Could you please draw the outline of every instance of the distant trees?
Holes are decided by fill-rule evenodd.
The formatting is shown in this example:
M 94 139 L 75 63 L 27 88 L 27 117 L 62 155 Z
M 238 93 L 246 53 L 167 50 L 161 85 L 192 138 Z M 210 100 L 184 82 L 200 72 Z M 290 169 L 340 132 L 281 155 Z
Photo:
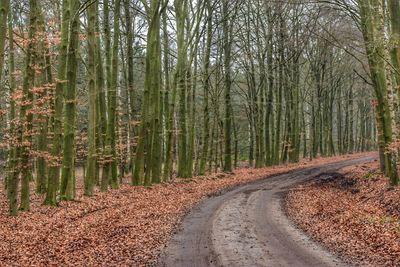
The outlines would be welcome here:
M 341 11 L 329 9 L 326 4 L 253 0 L 249 1 L 208 0 L 204 1 L 173 0 L 116 0 L 94 1 L 64 0 L 60 3 L 25 0 L 0 3 L 0 63 L 5 98 L 0 101 L 6 115 L 4 146 L 8 152 L 7 177 L 5 184 L 10 202 L 10 213 L 16 215 L 18 208 L 29 210 L 29 196 L 33 181 L 37 193 L 45 195 L 44 204 L 57 206 L 61 200 L 73 200 L 83 193 L 88 196 L 117 187 L 129 176 L 131 185 L 147 185 L 168 181 L 175 177 L 186 178 L 220 171 L 231 172 L 246 161 L 258 168 L 310 158 L 370 150 L 377 147 L 375 125 L 372 119 L 376 116 L 379 145 L 387 172 L 395 183 L 395 167 L 397 152 L 387 148 L 396 140 L 398 98 L 393 89 L 397 84 L 397 45 L 387 46 L 398 39 L 396 19 L 390 21 L 390 42 L 386 42 L 382 27 L 387 31 L 389 24 L 371 11 L 383 8 L 379 2 L 367 0 L 362 15 L 364 39 L 360 35 L 355 24 L 343 19 Z M 376 113 L 372 107 L 368 73 L 364 68 L 365 60 L 356 45 L 364 40 L 367 45 L 373 87 L 379 96 Z M 383 13 L 395 13 L 398 8 L 394 0 Z M 76 173 L 79 167 L 84 167 L 83 178 Z M 377 38 L 385 40 L 376 45 L 371 40 Z M 29 20 L 23 10 L 28 10 Z

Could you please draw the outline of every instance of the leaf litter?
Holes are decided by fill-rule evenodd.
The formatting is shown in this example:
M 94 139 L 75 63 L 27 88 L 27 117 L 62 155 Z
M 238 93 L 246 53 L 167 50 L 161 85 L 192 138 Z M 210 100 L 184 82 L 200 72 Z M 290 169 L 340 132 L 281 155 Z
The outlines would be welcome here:
M 317 180 L 299 186 L 288 193 L 286 201 L 286 208 L 289 216 L 298 226 L 324 245 L 353 263 L 355 262 L 362 266 L 400 266 L 400 187 L 390 187 L 388 179 L 379 171 L 379 163 L 376 161 L 371 163 L 357 165 L 345 168 L 338 173 L 330 174 L 325 174 Z
M 96 191 L 93 197 L 83 197 L 83 185 L 78 180 L 77 201 L 60 203 L 60 207 L 55 208 L 42 205 L 43 197 L 32 192 L 31 199 L 31 212 L 20 213 L 17 217 L 9 217 L 7 200 L 4 191 L 0 196 L 0 266 L 154 266 L 170 238 L 177 230 L 180 222 L 187 212 L 201 201 L 235 186 L 264 178 L 269 175 L 286 172 L 298 168 L 314 166 L 337 161 L 360 157 L 361 153 L 348 156 L 316 159 L 312 161 L 303 161 L 299 163 L 259 169 L 243 168 L 238 169 L 232 174 L 216 174 L 188 179 L 175 179 L 171 182 L 147 187 L 133 187 L 128 184 L 130 178 L 126 177 L 120 189 L 103 193 Z

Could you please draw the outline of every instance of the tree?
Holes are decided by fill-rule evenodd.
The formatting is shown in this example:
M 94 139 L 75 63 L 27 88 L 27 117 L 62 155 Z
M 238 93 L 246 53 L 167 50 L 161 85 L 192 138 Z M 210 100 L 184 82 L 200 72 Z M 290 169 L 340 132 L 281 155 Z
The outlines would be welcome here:
M 127 64 L 127 82 L 129 101 L 129 119 L 130 123 L 129 128 L 130 145 L 129 143 L 131 153 L 130 158 L 130 167 L 133 171 L 134 153 L 134 138 L 136 133 L 134 129 L 135 111 L 135 100 L 134 69 L 134 51 L 133 46 L 134 40 L 132 20 L 131 13 L 129 6 L 130 1 L 126 0 L 124 2 L 124 8 L 126 24 L 126 32 L 127 38 L 126 36 Z
M 18 209 L 18 201 L 17 196 L 19 180 L 19 174 L 18 161 L 17 154 L 19 149 L 14 147 L 10 146 L 9 159 L 9 164 L 7 167 L 7 171 L 8 171 L 6 179 L 7 195 L 9 202 L 9 213 L 13 216 L 17 215 Z M 14 44 L 13 25 L 12 12 L 10 8 L 9 15 L 8 25 L 9 47 L 9 61 L 10 83 L 10 95 L 13 96 L 15 92 L 16 86 L 16 81 L 14 73 L 15 71 L 15 53 Z M 11 97 L 10 104 L 10 135 L 13 136 L 16 132 L 14 119 L 16 118 L 16 101 Z
M 199 175 L 204 175 L 206 170 L 207 159 L 209 150 L 209 139 L 210 133 L 209 126 L 210 122 L 209 113 L 209 101 L 210 79 L 210 60 L 212 41 L 213 21 L 213 17 L 212 15 L 213 11 L 212 7 L 211 0 L 206 0 L 207 10 L 207 29 L 206 42 L 204 54 L 203 65 L 203 89 L 204 95 L 203 106 L 203 132 L 201 158 L 200 164 Z
M 59 47 L 58 76 L 56 82 L 56 87 L 54 95 L 54 103 L 53 124 L 51 128 L 53 132 L 53 136 L 51 153 L 52 159 L 49 168 L 46 197 L 45 204 L 50 205 L 57 205 L 57 192 L 59 188 L 61 154 L 62 144 L 63 106 L 64 108 L 63 99 L 64 89 L 66 81 L 67 58 L 69 29 L 71 14 L 68 0 L 63 0 L 62 5 L 61 41 Z
M 7 175 L 5 186 L 10 203 L 10 213 L 16 215 L 19 203 L 23 210 L 29 210 L 30 187 L 34 185 L 38 194 L 46 193 L 44 204 L 56 206 L 60 201 L 76 199 L 77 183 L 84 182 L 84 194 L 91 197 L 97 184 L 101 191 L 119 187 L 126 175 L 131 175 L 131 184 L 149 186 L 155 183 L 168 182 L 176 176 L 182 178 L 222 171 L 229 173 L 245 164 L 256 168 L 299 161 L 302 157 L 310 159 L 379 148 L 382 168 L 395 186 L 398 182 L 397 168 L 399 153 L 400 95 L 397 90 L 400 83 L 398 1 L 358 0 L 358 6 L 337 0 L 301 3 L 254 0 L 244 1 L 213 0 L 201 1 L 176 0 L 96 1 L 63 0 L 61 8 L 55 1 L 40 2 L 31 0 L 21 9 L 7 1 L 0 2 L 0 68 L 3 94 L 0 100 L 0 115 L 7 114 L 0 124 L 8 158 Z M 359 47 L 365 45 L 366 54 Z
M 20 120 L 24 122 L 25 127 L 20 127 L 18 135 L 19 137 L 19 143 L 23 145 L 17 152 L 17 158 L 20 158 L 20 163 L 19 167 L 21 170 L 21 193 L 20 210 L 25 211 L 30 211 L 30 187 L 29 183 L 31 178 L 31 173 L 30 150 L 32 143 L 32 136 L 30 133 L 32 129 L 32 123 L 33 115 L 31 111 L 33 99 L 33 94 L 31 90 L 34 84 L 35 76 L 34 64 L 36 41 L 35 36 L 37 31 L 38 15 L 39 10 L 36 1 L 30 0 L 29 3 L 29 24 L 28 37 L 29 39 L 26 56 L 25 71 L 23 82 L 23 102 L 21 103 L 20 114 Z
M 147 39 L 146 66 L 144 91 L 141 120 L 140 125 L 133 177 L 134 184 L 140 184 L 151 185 L 152 182 L 160 182 L 161 178 L 161 148 L 160 133 L 161 129 L 160 112 L 160 102 L 161 80 L 160 74 L 161 72 L 161 56 L 160 25 L 161 15 L 167 3 L 162 4 L 160 0 L 151 0 L 150 5 L 144 2 L 143 3 L 146 7 L 147 14 L 149 18 L 149 26 L 147 34 Z
M 177 81 L 173 84 L 177 86 L 177 90 L 179 94 L 179 109 L 178 132 L 177 138 L 178 140 L 178 170 L 177 175 L 184 178 L 188 178 L 188 157 L 189 157 L 187 149 L 188 144 L 187 127 L 187 76 L 188 72 L 187 59 L 187 50 L 188 46 L 185 31 L 185 25 L 188 12 L 188 0 L 175 0 L 174 4 L 176 16 L 177 42 L 177 61 L 174 79 Z
M 396 164 L 396 154 L 388 149 L 393 140 L 393 133 L 394 119 L 391 113 L 389 99 L 387 84 L 387 76 L 385 62 L 385 53 L 388 53 L 385 49 L 383 11 L 382 1 L 373 0 L 360 0 L 359 3 L 362 31 L 364 38 L 371 75 L 378 104 L 377 105 L 378 134 L 380 139 L 380 149 L 384 152 L 385 172 L 387 176 L 389 176 L 392 184 L 398 184 L 398 176 Z
M 7 17 L 9 13 L 9 8 L 10 4 L 9 0 L 5 0 L 0 3 L 0 82 L 1 80 L 3 71 L 4 61 L 4 52 L 6 40 L 7 28 Z
M 109 182 L 113 188 L 118 188 L 117 160 L 116 155 L 116 125 L 117 120 L 116 116 L 117 100 L 117 95 L 118 77 L 119 73 L 118 66 L 119 37 L 120 33 L 119 25 L 120 15 L 120 0 L 116 0 L 115 3 L 114 26 L 114 31 L 112 53 L 111 69 L 110 82 L 108 88 L 108 116 L 106 138 L 105 140 L 106 144 L 105 150 L 106 156 L 105 161 L 105 165 L 103 169 L 103 178 L 102 185 L 103 189 Z
M 70 0 L 69 3 L 71 15 L 70 26 L 69 42 L 68 46 L 67 65 L 66 75 L 67 83 L 64 89 L 64 104 L 65 108 L 64 117 L 63 153 L 61 181 L 60 193 L 62 199 L 69 200 L 73 200 L 75 197 L 75 166 L 74 162 L 75 144 L 75 132 L 76 110 L 76 91 L 77 73 L 78 57 L 79 43 L 80 21 L 79 12 L 80 4 L 80 0 Z
M 87 8 L 88 26 L 88 70 L 89 74 L 88 77 L 89 97 L 88 134 L 89 149 L 88 153 L 87 162 L 87 171 L 85 175 L 85 195 L 91 196 L 93 193 L 93 189 L 95 181 L 96 175 L 97 149 L 96 140 L 97 140 L 96 133 L 97 119 L 96 121 L 97 111 L 97 98 L 98 94 L 96 88 L 97 88 L 96 79 L 96 35 L 95 37 L 97 9 L 94 3 Z
M 223 19 L 222 23 L 223 27 L 223 39 L 224 61 L 224 83 L 225 107 L 224 130 L 225 141 L 224 160 L 224 172 L 232 172 L 232 148 L 231 137 L 232 133 L 231 94 L 231 86 L 232 82 L 231 77 L 231 57 L 233 37 L 233 21 L 235 18 L 238 8 L 237 6 L 234 6 L 233 14 L 230 14 L 229 5 L 229 1 L 223 0 L 222 3 L 222 13 Z

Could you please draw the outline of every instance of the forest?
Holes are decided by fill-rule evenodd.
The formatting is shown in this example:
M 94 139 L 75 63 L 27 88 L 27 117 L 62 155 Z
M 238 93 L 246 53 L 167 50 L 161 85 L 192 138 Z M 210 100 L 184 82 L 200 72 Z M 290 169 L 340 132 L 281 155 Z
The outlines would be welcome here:
M 115 196 L 123 187 L 150 188 L 154 186 L 189 182 L 198 177 L 231 176 L 250 168 L 254 172 L 332 157 L 345 159 L 346 155 L 378 151 L 379 171 L 385 178 L 389 190 L 398 190 L 400 154 L 400 0 L 325 0 L 315 1 L 293 0 L 61 0 L 0 0 L 0 176 L 6 201 L 1 202 L 8 214 L 16 218 L 38 212 L 32 205 L 51 206 L 54 212 L 70 202 L 77 202 L 109 193 Z

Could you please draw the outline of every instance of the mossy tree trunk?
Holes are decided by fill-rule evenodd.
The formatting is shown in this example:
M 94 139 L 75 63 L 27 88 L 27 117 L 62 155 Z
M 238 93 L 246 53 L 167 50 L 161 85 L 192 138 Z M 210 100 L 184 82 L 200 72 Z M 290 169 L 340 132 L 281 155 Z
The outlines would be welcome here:
M 118 188 L 119 186 L 117 166 L 116 140 L 117 118 L 116 107 L 117 109 L 117 98 L 118 82 L 119 70 L 118 66 L 119 56 L 118 54 L 119 50 L 120 28 L 120 0 L 115 0 L 114 26 L 114 30 L 112 51 L 111 70 L 111 77 L 110 84 L 108 88 L 108 115 L 106 139 L 105 156 L 105 163 L 103 177 L 105 180 L 102 185 L 103 190 L 107 180 L 110 183 L 112 188 Z
M 57 192 L 59 188 L 60 172 L 60 164 L 62 156 L 61 153 L 62 145 L 63 105 L 63 95 L 66 82 L 66 69 L 68 44 L 69 28 L 71 14 L 70 13 L 69 0 L 63 0 L 62 5 L 61 39 L 61 42 L 59 46 L 60 54 L 59 52 L 58 74 L 54 96 L 54 105 L 53 124 L 51 127 L 53 134 L 52 147 L 51 152 L 52 160 L 49 165 L 48 179 L 47 184 L 47 190 L 45 204 L 50 205 L 57 205 Z
M 16 157 L 17 149 L 19 149 L 11 145 L 10 147 L 8 163 L 7 170 L 7 180 L 6 182 L 7 194 L 9 202 L 9 213 L 13 216 L 17 215 L 18 207 L 18 202 L 17 195 L 18 191 L 19 177 L 18 158 Z M 13 95 L 16 87 L 16 81 L 14 73 L 15 71 L 15 56 L 13 28 L 13 21 L 11 9 L 10 8 L 9 15 L 8 25 L 9 41 L 9 62 L 10 84 L 10 95 Z M 11 136 L 14 136 L 16 132 L 14 119 L 16 118 L 16 109 L 15 100 L 11 98 L 10 103 L 10 116 L 9 114 L 10 127 L 9 131 Z
M 20 210 L 25 211 L 30 211 L 30 187 L 31 171 L 30 152 L 32 144 L 32 136 L 30 133 L 32 130 L 33 113 L 31 112 L 33 100 L 33 94 L 31 90 L 34 84 L 35 76 L 34 64 L 36 44 L 35 36 L 37 31 L 38 15 L 38 3 L 34 0 L 29 0 L 29 26 L 28 35 L 29 41 L 26 54 L 26 59 L 25 72 L 23 82 L 23 102 L 21 105 L 20 114 L 20 118 L 24 125 L 19 127 L 19 143 L 21 144 L 20 155 L 16 156 L 21 158 L 21 160 L 19 168 L 21 169 L 21 193 Z
M 161 179 L 161 139 L 160 103 L 161 85 L 161 54 L 160 31 L 160 22 L 163 9 L 160 0 L 152 0 L 149 6 L 145 6 L 149 17 L 149 26 L 147 34 L 146 68 L 144 94 L 141 119 L 137 149 L 136 150 L 135 167 L 132 179 L 134 184 L 141 184 L 150 185 L 154 182 L 159 182 Z
M 109 0 L 103 0 L 103 22 L 104 44 L 105 68 L 106 80 L 105 78 L 106 90 L 106 97 L 105 95 L 106 103 L 106 107 L 103 107 L 107 112 L 106 120 L 102 126 L 102 136 L 103 142 L 102 157 L 102 161 L 103 169 L 102 167 L 101 188 L 102 191 L 107 191 L 110 181 L 110 170 L 111 170 L 109 162 L 111 160 L 113 160 L 109 158 L 109 152 L 106 147 L 107 141 L 107 130 L 110 117 L 109 113 L 110 107 L 110 97 L 109 92 L 111 89 L 111 56 L 112 58 L 111 49 L 111 44 L 110 21 L 110 17 L 109 13 L 110 5 Z
M 165 92 L 164 101 L 165 132 L 165 154 L 163 174 L 163 181 L 169 181 L 172 175 L 173 163 L 173 157 L 174 135 L 174 116 L 176 99 L 177 89 L 176 91 L 175 81 L 172 87 L 172 93 L 170 92 L 171 88 L 170 79 L 170 74 L 169 70 L 170 66 L 170 55 L 168 30 L 167 17 L 167 9 L 165 9 L 162 15 L 163 25 L 163 49 L 164 57 L 163 55 L 164 75 L 164 88 Z M 175 77 L 173 80 L 176 81 Z
M 100 184 L 100 170 L 103 165 L 102 158 L 104 150 L 105 144 L 105 140 L 107 124 L 107 108 L 105 88 L 104 89 L 105 83 L 104 72 L 101 41 L 100 34 L 96 38 L 96 44 L 95 48 L 96 58 L 96 90 L 97 94 L 96 101 L 97 106 L 96 111 L 97 112 L 96 119 L 96 133 L 97 159 L 96 182 L 98 184 Z M 99 11 L 99 3 L 97 0 L 96 7 L 96 19 L 95 24 L 96 32 L 100 32 Z
M 96 135 L 97 131 L 96 126 L 96 116 L 97 114 L 96 109 L 97 105 L 96 101 L 97 97 L 96 72 L 96 38 L 95 33 L 96 25 L 97 9 L 95 4 L 93 4 L 88 7 L 87 11 L 88 21 L 87 31 L 88 51 L 88 77 L 89 101 L 88 124 L 88 140 L 89 144 L 86 168 L 86 174 L 84 178 L 85 186 L 85 195 L 89 196 L 93 195 L 93 190 L 95 182 L 96 174 L 96 163 L 97 159 L 96 154 Z
M 210 123 L 209 95 L 210 85 L 210 59 L 212 42 L 213 24 L 213 10 L 211 0 L 207 0 L 207 29 L 206 42 L 203 61 L 203 92 L 204 96 L 203 105 L 203 122 L 202 145 L 201 156 L 200 162 L 199 175 L 203 175 L 205 174 L 209 151 Z
M 127 61 L 127 82 L 129 101 L 129 117 L 130 121 L 129 128 L 129 132 L 130 164 L 130 168 L 133 170 L 135 139 L 136 132 L 135 129 L 135 119 L 136 115 L 135 108 L 135 96 L 134 73 L 134 53 L 133 46 L 134 42 L 133 27 L 131 13 L 129 5 L 130 1 L 128 0 L 124 0 L 124 7 L 126 26 L 126 39 Z
M 378 129 L 380 133 L 381 146 L 381 151 L 384 150 L 384 167 L 386 175 L 389 177 L 392 184 L 398 184 L 399 180 L 396 164 L 396 158 L 395 153 L 389 149 L 389 146 L 393 140 L 392 118 L 390 108 L 387 85 L 387 76 L 385 64 L 385 51 L 383 15 L 383 5 L 382 1 L 376 0 L 359 0 L 359 4 L 361 21 L 361 26 L 366 48 L 372 81 L 374 86 L 377 103 L 376 107 L 377 111 L 377 119 Z
M 232 134 L 232 116 L 231 89 L 232 85 L 231 70 L 231 60 L 233 37 L 233 22 L 236 16 L 239 7 L 235 5 L 231 11 L 230 8 L 230 1 L 226 0 L 222 0 L 222 11 L 223 19 L 222 23 L 223 33 L 223 49 L 224 81 L 224 106 L 225 110 L 224 121 L 224 167 L 223 165 L 224 172 L 232 172 L 233 169 L 232 164 L 232 142 L 231 138 Z
M 37 87 L 41 88 L 41 90 L 37 92 L 37 102 L 36 106 L 40 108 L 43 112 L 53 107 L 53 105 L 44 100 L 50 95 L 47 86 L 53 84 L 53 80 L 49 52 L 49 43 L 45 34 L 46 30 L 45 23 L 45 17 L 40 7 L 38 10 L 38 28 L 40 39 L 39 37 L 36 53 L 37 66 L 39 67 L 39 78 L 35 85 Z M 39 152 L 36 162 L 36 191 L 38 194 L 42 194 L 46 193 L 47 181 L 47 164 L 46 159 L 48 151 L 48 129 L 50 116 L 44 113 L 39 113 L 36 118 L 36 122 L 40 122 L 37 139 L 37 152 Z
M 187 78 L 187 45 L 185 36 L 185 28 L 186 18 L 188 14 L 188 0 L 175 0 L 174 4 L 176 16 L 177 46 L 177 56 L 176 71 L 175 75 L 177 90 L 179 93 L 179 99 L 178 132 L 177 136 L 178 142 L 178 168 L 177 175 L 184 178 L 188 176 L 187 172 L 188 164 L 188 153 L 187 148 L 188 144 L 187 127 Z
M 75 131 L 76 109 L 76 94 L 77 72 L 77 67 L 79 60 L 79 43 L 80 21 L 79 12 L 80 4 L 80 0 L 70 0 L 69 2 L 71 15 L 69 40 L 67 60 L 67 66 L 66 75 L 67 83 L 64 89 L 64 103 L 65 107 L 64 116 L 63 154 L 61 181 L 60 195 L 63 200 L 73 200 L 75 197 L 75 163 L 74 165 L 75 157 Z
M 2 0 L 0 3 L 0 81 L 2 80 L 2 76 L 4 65 L 4 60 L 5 52 L 4 54 L 5 48 L 7 30 L 7 19 L 9 12 L 10 5 L 10 1 L 8 0 Z

